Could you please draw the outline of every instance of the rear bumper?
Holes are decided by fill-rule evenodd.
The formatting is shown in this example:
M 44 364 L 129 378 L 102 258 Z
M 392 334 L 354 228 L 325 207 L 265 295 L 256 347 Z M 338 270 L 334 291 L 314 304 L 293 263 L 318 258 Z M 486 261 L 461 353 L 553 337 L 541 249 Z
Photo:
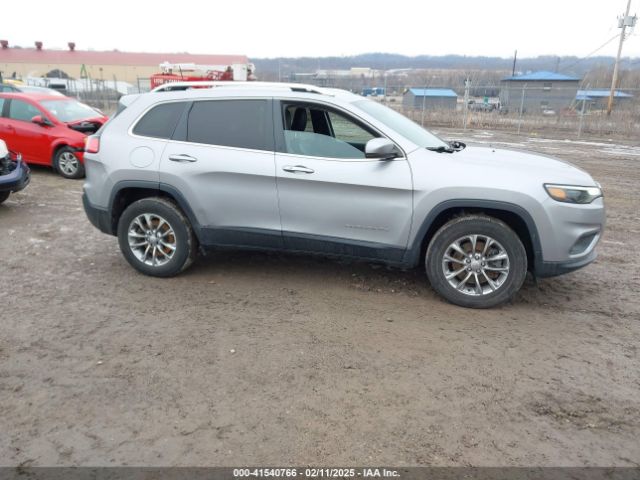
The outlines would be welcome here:
M 82 199 L 85 212 L 87 217 L 92 225 L 104 233 L 114 235 L 114 231 L 113 231 L 110 213 L 108 210 L 99 208 L 91 205 L 85 193 L 83 193 Z
M 19 161 L 15 170 L 8 174 L 0 176 L 0 192 L 10 191 L 11 192 L 17 192 L 25 188 L 29 184 L 31 176 L 29 167 L 23 161 Z

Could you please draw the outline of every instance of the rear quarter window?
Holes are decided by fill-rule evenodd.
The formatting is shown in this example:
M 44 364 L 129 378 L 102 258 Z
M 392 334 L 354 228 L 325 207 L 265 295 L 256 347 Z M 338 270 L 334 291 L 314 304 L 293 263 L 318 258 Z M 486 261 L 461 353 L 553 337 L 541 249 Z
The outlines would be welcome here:
M 189 142 L 249 149 L 274 151 L 273 124 L 271 117 L 271 106 L 268 100 L 205 100 L 197 101 L 193 104 L 188 119 L 186 137 Z
M 142 136 L 165 139 L 170 139 L 182 114 L 187 103 L 185 102 L 171 102 L 158 105 L 152 108 L 138 121 L 133 130 L 134 134 Z

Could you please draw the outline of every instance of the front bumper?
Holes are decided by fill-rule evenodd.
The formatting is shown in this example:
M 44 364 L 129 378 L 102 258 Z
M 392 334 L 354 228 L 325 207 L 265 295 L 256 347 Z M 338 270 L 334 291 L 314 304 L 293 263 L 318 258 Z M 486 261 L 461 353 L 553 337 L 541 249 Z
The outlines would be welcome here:
M 566 204 L 549 199 L 545 204 L 545 207 L 549 221 L 548 227 L 540 231 L 542 239 L 543 255 L 537 258 L 534 270 L 535 275 L 539 277 L 547 277 L 556 276 L 576 270 L 589 264 L 597 258 L 596 246 L 602 237 L 606 221 L 606 215 L 603 199 L 599 198 L 587 205 Z
M 91 204 L 88 199 L 86 193 L 83 193 L 82 199 L 85 212 L 91 224 L 98 229 L 103 232 L 111 235 L 115 235 L 112 224 L 110 212 L 108 210 L 99 208 L 92 205 Z
M 558 276 L 575 271 L 586 266 L 592 262 L 597 258 L 597 252 L 594 247 L 587 256 L 576 260 L 570 260 L 562 262 L 541 262 L 537 264 L 534 272 L 536 277 L 542 278 Z
M 29 183 L 31 178 L 29 166 L 22 161 L 18 161 L 15 169 L 8 174 L 0 176 L 0 192 L 10 191 L 11 192 L 17 192 L 25 188 Z

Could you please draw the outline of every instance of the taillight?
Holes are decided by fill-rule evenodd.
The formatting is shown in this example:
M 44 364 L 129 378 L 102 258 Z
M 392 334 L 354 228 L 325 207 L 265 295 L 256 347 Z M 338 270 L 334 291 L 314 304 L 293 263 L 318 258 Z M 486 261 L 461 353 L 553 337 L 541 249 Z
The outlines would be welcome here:
M 86 137 L 85 142 L 85 149 L 84 147 L 85 152 L 94 154 L 99 152 L 100 144 L 100 137 L 95 135 L 90 136 Z

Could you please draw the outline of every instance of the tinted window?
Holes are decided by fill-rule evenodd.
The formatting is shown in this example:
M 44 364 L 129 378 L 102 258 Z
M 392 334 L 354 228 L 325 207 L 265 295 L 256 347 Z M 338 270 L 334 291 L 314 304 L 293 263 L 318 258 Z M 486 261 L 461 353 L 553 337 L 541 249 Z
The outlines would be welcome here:
M 194 103 L 189 116 L 187 128 L 187 140 L 191 142 L 234 147 L 261 150 L 273 150 L 273 138 L 271 117 L 269 103 L 265 100 L 217 100 L 213 101 L 199 101 Z
M 5 100 L 6 99 L 0 98 L 0 116 L 3 116 L 3 111 Z
M 9 118 L 17 120 L 27 121 L 30 122 L 33 117 L 38 115 L 42 115 L 40 111 L 34 106 L 28 103 L 21 100 L 14 99 L 10 102 L 9 109 Z
M 149 110 L 136 125 L 133 130 L 134 134 L 143 136 L 167 139 L 171 138 L 185 106 L 185 102 L 173 102 L 158 105 Z M 117 113 L 120 113 L 120 108 Z

